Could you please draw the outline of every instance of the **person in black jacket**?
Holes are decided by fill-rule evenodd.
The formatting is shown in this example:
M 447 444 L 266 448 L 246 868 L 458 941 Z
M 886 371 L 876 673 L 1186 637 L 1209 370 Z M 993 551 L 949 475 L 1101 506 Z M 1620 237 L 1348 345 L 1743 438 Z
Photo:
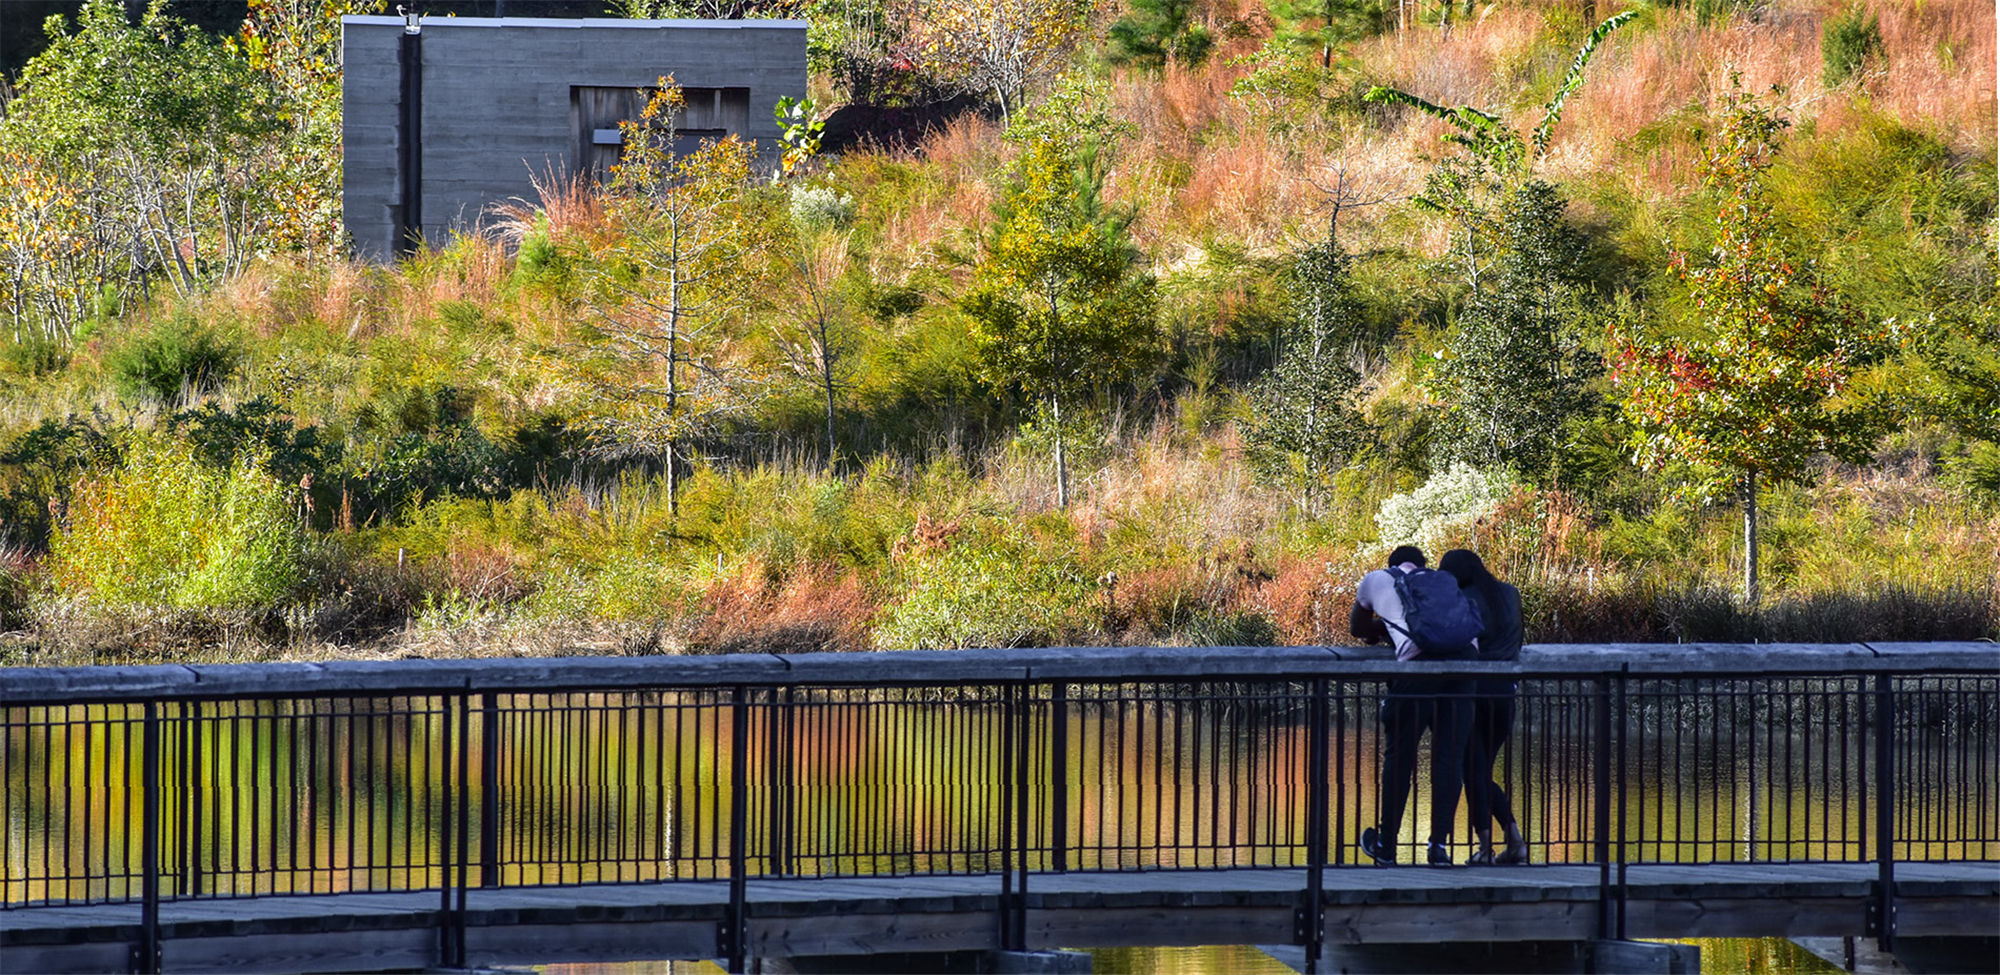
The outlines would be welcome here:
M 1520 864 L 1528 862 L 1528 848 L 1506 792 L 1493 778 L 1492 772 L 1497 755 L 1510 736 L 1516 710 L 1516 684 L 1510 679 L 1481 679 L 1474 687 L 1472 729 L 1464 754 L 1464 781 L 1469 819 L 1478 849 L 1468 858 L 1467 864 Z M 1478 640 L 1479 660 L 1517 661 L 1524 638 L 1519 590 L 1493 576 L 1475 552 L 1456 548 L 1443 554 L 1438 568 L 1456 577 L 1467 597 L 1480 609 L 1485 625 Z M 1492 822 L 1497 819 L 1503 831 L 1504 849 L 1496 855 L 1492 843 Z

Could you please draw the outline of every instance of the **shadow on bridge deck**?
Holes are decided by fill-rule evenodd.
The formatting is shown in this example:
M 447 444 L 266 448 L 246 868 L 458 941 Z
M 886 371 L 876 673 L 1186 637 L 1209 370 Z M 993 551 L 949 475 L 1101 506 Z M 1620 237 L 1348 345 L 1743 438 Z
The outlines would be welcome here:
M 1435 869 L 1415 867 L 1328 870 L 1320 918 L 1328 946 L 1586 941 L 1600 936 L 1601 910 L 1612 910 L 1611 929 L 1624 938 L 1840 937 L 1864 934 L 1875 889 L 1876 867 L 1862 864 L 1708 864 L 1629 867 L 1623 900 L 1603 901 L 1597 866 Z M 421 969 L 439 964 L 441 933 L 456 917 L 430 892 L 321 895 L 168 902 L 160 907 L 164 971 L 316 972 Z M 1032 875 L 1026 900 L 1027 948 L 1300 943 L 1303 869 Z M 464 917 L 466 964 L 477 967 L 715 957 L 729 902 L 727 881 L 566 888 L 469 890 Z M 768 958 L 977 951 L 996 948 L 1001 900 L 997 876 L 930 876 L 748 881 L 747 954 Z M 28 907 L 0 911 L 0 969 L 10 972 L 97 972 L 126 970 L 141 933 L 138 905 Z M 1897 865 L 1897 937 L 1984 936 L 2000 930 L 2000 862 Z

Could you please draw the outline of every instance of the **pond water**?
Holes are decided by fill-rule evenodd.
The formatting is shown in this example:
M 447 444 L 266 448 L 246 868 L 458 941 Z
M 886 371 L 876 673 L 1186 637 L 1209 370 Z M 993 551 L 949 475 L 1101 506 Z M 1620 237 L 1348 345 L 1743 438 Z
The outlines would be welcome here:
M 1294 970 L 1254 946 L 1203 946 L 1166 948 L 1112 948 L 1091 950 L 1093 975 L 1292 975 Z M 1700 947 L 1703 975 L 1839 975 L 1841 969 L 1783 938 L 1765 939 L 1695 939 L 1679 942 Z M 682 961 L 576 965 L 547 965 L 536 969 L 549 975 L 724 975 L 725 969 L 709 961 Z

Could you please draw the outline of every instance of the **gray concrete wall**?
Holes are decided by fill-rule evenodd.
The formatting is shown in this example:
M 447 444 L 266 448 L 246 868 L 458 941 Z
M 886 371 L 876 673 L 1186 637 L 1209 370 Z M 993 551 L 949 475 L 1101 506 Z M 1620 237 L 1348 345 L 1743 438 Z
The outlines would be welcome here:
M 644 87 L 669 74 L 685 88 L 747 87 L 750 91 L 749 132 L 765 158 L 773 158 L 780 131 L 771 111 L 780 97 L 802 97 L 806 89 L 806 23 L 792 20 L 697 21 L 567 20 L 519 18 L 425 18 L 422 23 L 422 232 L 433 245 L 476 226 L 487 206 L 516 196 L 537 203 L 530 176 L 571 167 L 571 86 Z M 405 23 L 400 17 L 350 16 L 343 18 L 344 218 L 358 256 L 385 261 L 393 252 L 395 218 L 391 208 L 400 203 L 396 140 L 400 85 L 396 54 Z

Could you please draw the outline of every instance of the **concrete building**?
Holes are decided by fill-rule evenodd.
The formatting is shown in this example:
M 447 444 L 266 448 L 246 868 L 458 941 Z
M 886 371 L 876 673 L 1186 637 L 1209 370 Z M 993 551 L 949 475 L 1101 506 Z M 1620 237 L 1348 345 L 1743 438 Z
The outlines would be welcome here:
M 734 134 L 756 141 L 768 159 L 781 133 L 771 111 L 780 97 L 803 97 L 807 85 L 805 21 L 790 20 L 718 21 L 347 16 L 343 18 L 344 220 L 358 256 L 386 261 L 418 239 L 436 244 L 475 226 L 488 205 L 514 197 L 535 201 L 531 177 L 543 173 L 602 172 L 619 154 L 618 121 L 636 116 L 656 79 L 670 74 L 683 88 L 688 104 L 678 127 L 686 140 Z

